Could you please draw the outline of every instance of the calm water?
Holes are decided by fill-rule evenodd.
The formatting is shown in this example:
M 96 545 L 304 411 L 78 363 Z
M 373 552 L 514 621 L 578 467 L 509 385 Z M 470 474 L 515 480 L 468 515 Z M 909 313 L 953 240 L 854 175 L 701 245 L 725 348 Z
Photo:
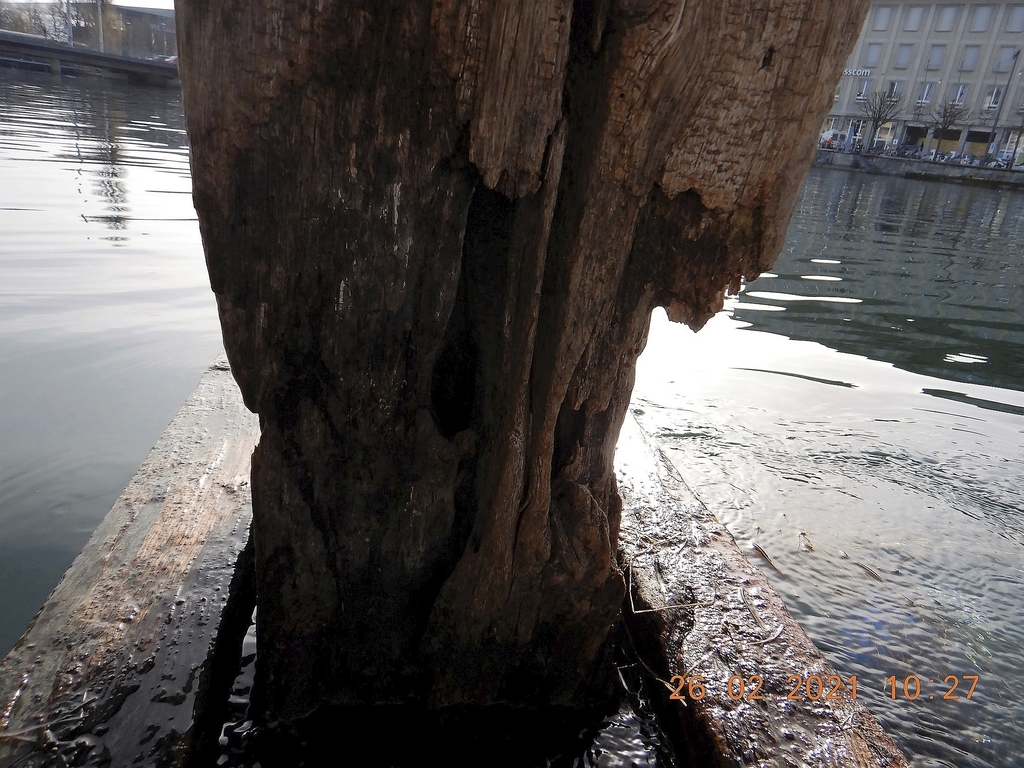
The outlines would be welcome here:
M 697 336 L 658 317 L 640 367 L 634 405 L 700 495 L 747 548 L 756 540 L 786 575 L 767 572 L 792 610 L 839 671 L 859 678 L 858 693 L 920 766 L 1011 766 L 1024 751 L 1020 625 L 1024 527 L 1020 499 L 1024 421 L 1024 280 L 1017 262 L 1024 237 L 1024 195 L 822 172 L 811 174 L 775 275 L 754 282 Z M 219 334 L 190 197 L 185 140 L 178 93 L 0 71 L 0 516 L 0 654 L 11 646 L 219 349 Z M 972 700 L 942 701 L 944 676 L 979 675 Z M 923 679 L 921 698 L 905 701 L 901 681 L 913 674 Z M 900 678 L 898 701 L 882 690 L 889 675 Z
M 215 306 L 208 283 L 190 190 L 187 149 L 178 92 L 140 88 L 126 91 L 97 80 L 67 78 L 63 84 L 49 76 L 0 69 L 0 655 L 11 647 L 217 353 L 221 344 Z
M 1024 571 L 1024 390 L 1024 194 L 813 170 L 806 181 L 785 249 L 772 271 L 748 286 L 697 336 L 657 316 L 639 372 L 633 407 L 671 456 L 693 489 L 726 525 L 783 596 L 792 612 L 843 676 L 857 675 L 859 695 L 918 766 L 1012 766 L 1024 761 L 1024 643 L 1021 638 Z M 912 674 L 921 680 L 920 696 L 907 701 L 902 684 Z M 756 541 L 786 576 L 773 571 L 752 549 Z M 960 700 L 943 700 L 955 677 Z M 979 676 L 971 700 L 964 698 L 971 684 L 963 675 Z M 898 678 L 897 699 L 891 699 L 890 675 Z

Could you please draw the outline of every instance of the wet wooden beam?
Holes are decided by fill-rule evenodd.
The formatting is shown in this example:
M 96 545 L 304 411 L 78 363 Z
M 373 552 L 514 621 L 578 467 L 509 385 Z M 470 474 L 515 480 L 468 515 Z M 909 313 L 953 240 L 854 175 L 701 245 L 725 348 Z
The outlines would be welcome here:
M 233 668 L 223 661 L 236 654 L 253 608 L 251 553 L 246 551 L 251 515 L 249 483 L 250 458 L 259 434 L 257 418 L 246 409 L 224 358 L 209 369 L 13 650 L 0 663 L 0 766 L 75 765 L 111 765 L 179 766 L 217 742 L 216 708 L 227 698 L 215 695 Z
M 664 688 L 660 712 L 666 728 L 697 764 L 718 765 L 903 767 L 909 763 L 868 710 L 853 698 L 849 678 L 840 676 L 824 659 L 761 572 L 744 557 L 728 530 L 697 500 L 666 457 L 630 416 L 624 425 L 616 451 L 617 480 L 624 503 L 619 545 L 630 594 L 626 601 L 630 633 L 657 689 Z M 789 699 L 795 677 L 802 683 L 796 699 Z M 738 680 L 733 680 L 733 700 L 726 689 L 732 676 L 743 680 L 743 695 Z M 827 696 L 836 686 L 833 676 L 842 682 L 832 699 Z M 809 679 L 813 701 L 804 690 Z

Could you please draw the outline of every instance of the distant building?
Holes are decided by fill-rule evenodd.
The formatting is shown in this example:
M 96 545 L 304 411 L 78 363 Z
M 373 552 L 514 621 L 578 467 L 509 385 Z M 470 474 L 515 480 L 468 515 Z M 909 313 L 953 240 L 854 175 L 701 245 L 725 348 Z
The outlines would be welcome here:
M 871 127 L 864 110 L 872 91 L 901 98 L 901 108 L 892 120 L 878 128 L 873 149 L 918 146 L 922 151 L 937 150 L 983 157 L 997 149 L 1004 158 L 1016 147 L 1024 153 L 1020 136 L 1024 119 L 1024 54 L 1024 3 L 961 2 L 957 3 L 887 2 L 873 4 L 858 42 L 844 69 L 832 110 L 822 130 L 837 143 L 845 145 L 867 141 Z M 958 118 L 942 136 L 936 136 L 937 113 L 951 103 Z
M 130 58 L 147 59 L 172 57 L 177 53 L 173 10 L 166 10 L 113 5 L 107 0 L 101 4 L 91 0 L 77 0 L 54 2 L 15 2 L 0 0 L 0 30 L 30 34 L 65 43 L 73 42 L 76 47 L 84 47 Z M 103 17 L 102 34 L 97 22 L 101 7 Z

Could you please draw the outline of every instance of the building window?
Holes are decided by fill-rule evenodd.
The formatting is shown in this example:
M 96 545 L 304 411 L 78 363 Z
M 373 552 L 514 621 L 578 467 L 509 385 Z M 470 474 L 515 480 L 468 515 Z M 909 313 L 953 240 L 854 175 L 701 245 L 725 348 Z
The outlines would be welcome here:
M 866 47 L 864 55 L 863 64 L 864 68 L 874 68 L 878 66 L 882 51 L 882 43 L 871 43 Z
M 1018 49 L 1011 46 L 1002 46 L 999 50 L 993 69 L 994 72 L 1001 73 L 1009 72 L 1012 69 L 1015 55 Z
M 970 27 L 970 32 L 987 32 L 990 24 L 993 8 L 992 6 L 979 6 L 974 9 Z
M 906 69 L 909 67 L 913 53 L 914 48 L 913 44 L 900 44 L 898 47 L 893 67 L 896 69 Z
M 895 99 L 900 96 L 902 87 L 902 82 L 898 81 L 890 81 L 886 93 L 887 98 L 891 99 Z
M 952 87 L 951 92 L 952 96 L 951 101 L 956 104 L 962 106 L 965 102 L 968 90 L 968 85 L 964 84 L 957 84 Z
M 1002 93 L 1002 87 L 997 85 L 989 88 L 986 95 L 983 108 L 987 110 L 994 109 L 998 107 L 1001 101 Z
M 1011 32 L 1020 32 L 1024 31 L 1024 5 L 1017 5 L 1009 7 L 1007 16 L 1006 31 Z
M 948 32 L 952 30 L 955 24 L 958 6 L 944 6 L 939 9 L 936 24 L 936 31 L 941 32 Z
M 920 85 L 916 102 L 920 106 L 924 106 L 930 103 L 934 89 L 934 83 L 930 82 L 922 82 Z
M 893 10 L 891 6 L 880 6 L 875 9 L 872 29 L 875 31 L 886 31 L 890 23 Z
M 920 6 L 915 6 L 908 9 L 905 16 L 904 27 L 905 31 L 915 32 L 920 30 L 923 22 L 925 8 Z
M 868 79 L 860 80 L 856 96 L 856 101 L 865 101 L 872 88 L 872 80 Z
M 965 72 L 970 72 L 975 69 L 980 53 L 981 46 L 976 45 L 968 45 L 964 47 L 962 58 L 960 63 L 959 70 Z
M 943 63 L 946 47 L 944 44 L 933 44 L 930 49 L 928 59 L 926 66 L 926 70 L 937 70 L 941 68 Z

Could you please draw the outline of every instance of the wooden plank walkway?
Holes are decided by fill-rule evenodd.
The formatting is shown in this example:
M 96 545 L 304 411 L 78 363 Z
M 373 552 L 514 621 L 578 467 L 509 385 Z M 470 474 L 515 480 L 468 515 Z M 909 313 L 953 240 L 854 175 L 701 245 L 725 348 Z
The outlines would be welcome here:
M 183 766 L 204 744 L 215 746 L 218 726 L 216 689 L 232 682 L 217 679 L 217 673 L 231 675 L 238 650 L 253 609 L 251 566 L 244 557 L 251 517 L 249 482 L 250 455 L 258 439 L 258 418 L 245 408 L 224 358 L 210 368 L 13 650 L 0 663 L 0 766 L 70 765 Z

